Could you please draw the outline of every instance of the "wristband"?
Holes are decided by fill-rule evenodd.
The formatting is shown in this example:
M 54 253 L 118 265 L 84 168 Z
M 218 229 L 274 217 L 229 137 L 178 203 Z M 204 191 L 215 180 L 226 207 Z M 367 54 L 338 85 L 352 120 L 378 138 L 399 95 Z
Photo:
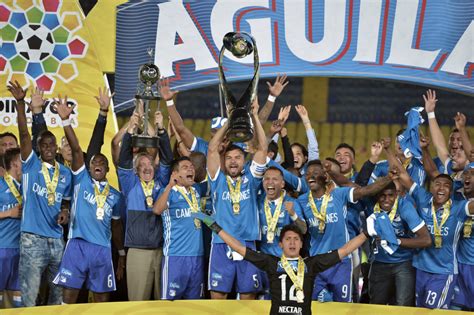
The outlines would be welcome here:
M 213 222 L 210 226 L 209 224 L 209 228 L 215 233 L 218 234 L 222 229 L 221 225 L 220 227 L 216 222 Z
M 435 113 L 433 112 L 429 112 L 428 114 L 427 112 L 428 119 L 434 119 L 435 117 Z
M 271 102 L 275 102 L 276 98 L 276 97 L 270 94 L 269 95 L 267 99 L 267 100 Z
M 69 126 L 71 125 L 71 121 L 69 118 L 65 120 L 62 120 L 62 126 L 64 127 Z
M 118 250 L 118 252 L 119 256 L 124 257 L 122 256 L 126 256 L 126 253 L 124 249 L 122 249 Z
M 171 100 L 167 100 L 166 103 L 167 107 L 173 106 L 174 104 L 174 102 L 172 98 Z
M 290 217 L 292 221 L 296 221 L 298 219 L 298 215 L 295 213 L 294 215 L 290 216 Z
M 400 245 L 401 245 L 401 239 L 397 238 L 397 244 Z

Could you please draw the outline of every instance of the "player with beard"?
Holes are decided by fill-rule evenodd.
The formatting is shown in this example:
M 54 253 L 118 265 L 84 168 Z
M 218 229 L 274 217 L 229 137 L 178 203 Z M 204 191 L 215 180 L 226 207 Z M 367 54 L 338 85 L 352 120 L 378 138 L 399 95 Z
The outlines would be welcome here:
M 16 107 L 18 115 L 18 126 L 20 138 L 23 179 L 23 206 L 22 231 L 20 243 L 20 282 L 23 304 L 28 307 L 35 306 L 41 280 L 41 276 L 46 269 L 48 270 L 48 279 L 52 280 L 58 270 L 64 248 L 62 224 L 67 224 L 69 215 L 69 201 L 71 197 L 71 171 L 54 160 L 57 149 L 56 137 L 49 131 L 42 132 L 38 139 L 38 146 L 40 154 L 40 159 L 33 151 L 31 138 L 27 125 L 24 99 L 26 92 L 17 81 L 9 83 L 8 89 L 16 99 Z M 61 288 L 50 283 L 49 299 L 48 304 L 61 304 Z
M 412 265 L 413 249 L 420 248 L 425 248 L 431 246 L 431 238 L 424 222 L 418 215 L 410 198 L 406 196 L 402 196 L 398 194 L 395 184 L 391 183 L 378 194 L 375 199 L 367 198 L 366 203 L 368 211 L 367 216 L 383 212 L 387 214 L 399 243 L 399 247 L 393 254 L 389 254 L 382 248 L 378 244 L 376 238 L 371 239 L 375 249 L 372 254 L 369 276 L 369 291 L 371 304 L 391 304 L 403 306 L 415 306 L 415 271 Z
M 307 229 L 306 224 L 303 220 L 303 216 L 301 206 L 292 197 L 288 196 L 284 189 L 285 183 L 282 171 L 275 167 L 269 167 L 264 174 L 262 184 L 265 193 L 259 196 L 258 201 L 258 209 L 259 213 L 262 238 L 260 245 L 260 249 L 262 253 L 268 254 L 279 257 L 282 255 L 281 247 L 278 246 L 280 238 L 281 229 L 288 224 L 295 223 L 304 235 Z M 269 288 L 269 282 L 267 277 L 263 274 L 263 287 L 266 299 L 270 299 Z
M 170 300 L 189 299 L 199 299 L 203 297 L 204 285 L 204 260 L 203 235 L 200 221 L 192 217 L 192 213 L 201 211 L 201 197 L 194 180 L 196 170 L 188 157 L 179 157 L 172 165 L 172 171 L 169 184 L 161 191 L 160 196 L 154 205 L 154 213 L 163 217 L 165 243 L 163 247 L 162 280 L 162 299 Z
M 453 200 L 451 196 L 453 188 L 453 180 L 449 175 L 441 174 L 434 179 L 431 186 L 431 192 L 427 191 L 414 182 L 403 167 L 399 164 L 400 176 L 400 181 L 414 199 L 420 216 L 426 223 L 432 239 L 432 246 L 418 252 L 414 255 L 413 264 L 416 269 L 416 305 L 428 308 L 449 308 L 453 294 L 454 285 L 458 276 L 457 249 L 461 231 L 466 220 L 474 216 L 474 202 Z
M 474 295 L 474 244 L 473 221 L 472 217 L 466 220 L 462 229 L 461 230 L 461 238 L 459 244 L 458 257 L 457 255 L 459 274 L 456 286 L 454 290 L 454 297 L 452 304 L 466 311 L 474 311 L 474 299 L 472 298 Z M 465 200 L 474 200 L 474 162 L 470 162 L 466 167 L 463 173 L 463 195 Z
M 97 154 L 91 159 L 88 172 L 85 165 L 83 153 L 71 124 L 70 118 L 73 108 L 68 106 L 67 97 L 63 99 L 59 98 L 55 107 L 61 119 L 65 134 L 71 150 L 74 193 L 71 214 L 71 221 L 68 238 L 68 242 L 62 260 L 60 269 L 53 282 L 58 285 L 63 287 L 63 304 L 69 304 L 76 303 L 80 290 L 85 282 L 86 288 L 93 292 L 95 302 L 105 302 L 109 300 L 109 292 L 115 291 L 115 280 L 110 241 L 112 237 L 115 246 L 122 254 L 118 261 L 117 274 L 117 280 L 122 278 L 125 266 L 125 256 L 123 248 L 123 230 L 118 206 L 122 195 L 107 182 L 106 175 L 109 170 L 107 158 L 102 154 Z
M 310 233 L 310 256 L 326 253 L 339 248 L 349 241 L 349 236 L 346 223 L 347 211 L 347 204 L 355 202 L 364 197 L 375 194 L 391 182 L 392 178 L 384 177 L 373 184 L 365 187 L 337 187 L 328 192 L 329 177 L 321 161 L 315 160 L 308 163 L 306 178 L 310 191 L 297 199 L 303 209 L 303 213 Z M 313 299 L 317 299 L 320 292 L 324 289 L 332 293 L 334 301 L 347 302 L 352 301 L 352 259 L 350 256 L 331 268 L 318 275 L 315 281 L 315 289 L 313 293 Z M 393 170 L 390 175 L 395 178 L 397 171 Z
M 314 286 L 313 285 L 315 277 L 320 273 L 337 264 L 345 257 L 362 245 L 367 239 L 368 235 L 365 231 L 336 250 L 313 256 L 304 258 L 299 255 L 303 245 L 304 235 L 294 223 L 282 228 L 278 245 L 282 251 L 282 255 L 276 256 L 257 252 L 253 249 L 245 246 L 238 240 L 229 234 L 218 225 L 213 218 L 197 213 L 196 217 L 200 219 L 208 226 L 233 250 L 243 256 L 245 260 L 255 265 L 266 273 L 270 283 L 271 305 L 270 314 L 293 314 L 304 315 L 311 314 L 311 298 Z
M 212 139 L 209 144 L 207 162 L 207 167 L 216 219 L 218 223 L 228 230 L 244 244 L 255 249 L 255 241 L 259 239 L 259 226 L 257 204 L 257 195 L 266 166 L 267 146 L 266 136 L 258 118 L 258 104 L 255 100 L 252 109 L 251 117 L 254 126 L 257 150 L 249 167 L 244 168 L 245 160 L 245 153 L 241 147 L 231 144 L 225 149 L 224 158 L 224 170 L 221 170 L 221 157 L 219 153 L 219 147 L 224 141 L 224 136 L 227 130 L 227 125 L 221 128 Z M 225 299 L 236 282 L 236 290 L 240 295 L 240 299 L 254 299 L 256 293 L 260 291 L 261 285 L 260 273 L 256 267 L 245 261 L 240 254 L 230 249 L 219 236 L 213 234 L 213 241 L 211 249 L 209 272 L 209 287 L 211 291 L 211 299 Z

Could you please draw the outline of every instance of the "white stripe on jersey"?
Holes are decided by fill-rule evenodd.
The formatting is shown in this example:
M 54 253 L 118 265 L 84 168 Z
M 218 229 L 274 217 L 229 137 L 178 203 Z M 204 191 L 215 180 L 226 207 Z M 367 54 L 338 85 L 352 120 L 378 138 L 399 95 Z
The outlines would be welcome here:
M 164 225 L 165 233 L 166 236 L 164 242 L 163 251 L 163 255 L 168 256 L 170 244 L 171 232 L 171 221 L 170 217 L 169 208 L 162 213 L 162 217 Z
M 437 308 L 439 309 L 442 307 L 446 300 L 450 285 L 453 280 L 453 275 L 449 275 L 446 282 L 444 287 L 440 298 L 438 303 Z
M 458 245 L 458 244 L 460 237 L 460 232 L 462 227 L 463 229 L 464 224 L 460 222 L 458 222 L 456 226 L 454 237 L 453 248 L 453 260 L 454 274 L 458 274 L 457 251 Z
M 79 190 L 80 192 L 80 183 L 74 186 L 73 198 L 72 203 L 69 222 L 70 222 L 68 235 L 68 239 L 71 239 L 72 237 L 73 229 L 74 225 L 74 221 L 77 209 Z
M 162 300 L 166 300 L 167 294 L 168 274 L 168 270 L 169 256 L 165 256 L 164 259 L 165 259 L 163 267 L 162 278 L 162 292 L 161 298 Z
M 209 256 L 208 273 L 208 289 L 211 290 L 211 261 L 213 252 L 213 248 L 214 244 L 215 243 L 211 242 L 210 252 Z M 213 235 L 212 239 L 214 237 Z
M 25 204 L 27 199 L 28 193 L 28 178 L 29 174 L 27 173 L 22 175 L 23 193 L 23 205 Z M 23 224 L 26 216 L 27 211 L 23 211 L 25 210 L 23 208 L 21 219 L 22 224 Z

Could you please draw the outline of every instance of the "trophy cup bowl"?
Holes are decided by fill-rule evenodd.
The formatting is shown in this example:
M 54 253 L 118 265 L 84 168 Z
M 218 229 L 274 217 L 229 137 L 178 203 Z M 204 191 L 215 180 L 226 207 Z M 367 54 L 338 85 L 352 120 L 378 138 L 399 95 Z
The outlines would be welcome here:
M 148 115 L 150 108 L 150 101 L 160 99 L 158 93 L 154 92 L 153 88 L 160 77 L 160 72 L 158 67 L 151 62 L 141 65 L 138 74 L 139 81 L 144 85 L 144 89 L 136 94 L 135 99 L 143 101 L 143 116 L 142 114 L 143 129 L 140 134 L 138 130 L 132 135 L 132 146 L 143 148 L 159 148 L 159 137 L 148 134 Z M 149 54 L 151 58 L 151 52 L 149 51 Z M 139 106 L 139 102 L 137 102 L 137 107 Z M 139 113 L 138 109 L 136 109 Z
M 228 126 L 226 137 L 233 142 L 244 142 L 253 138 L 254 134 L 252 121 L 250 115 L 251 106 L 256 96 L 256 92 L 259 76 L 259 62 L 257 49 L 255 41 L 251 35 L 243 32 L 228 32 L 223 39 L 223 45 L 220 52 L 219 65 L 219 72 L 220 86 L 224 96 L 229 115 Z M 241 98 L 237 101 L 230 90 L 227 83 L 223 69 L 223 62 L 225 49 L 229 51 L 237 58 L 243 58 L 254 53 L 254 75 L 247 88 Z

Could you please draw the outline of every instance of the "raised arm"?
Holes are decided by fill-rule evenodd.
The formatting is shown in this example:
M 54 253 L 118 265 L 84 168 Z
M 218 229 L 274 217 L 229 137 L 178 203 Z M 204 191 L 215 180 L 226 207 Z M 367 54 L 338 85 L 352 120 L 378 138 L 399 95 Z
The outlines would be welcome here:
M 359 235 L 352 239 L 340 248 L 338 250 L 339 257 L 341 260 L 345 257 L 352 253 L 352 252 L 358 248 L 368 239 L 368 235 L 366 231 L 363 231 L 365 232 L 359 234 Z
M 86 162 L 87 166 L 93 156 L 101 152 L 101 149 L 104 142 L 104 137 L 107 121 L 107 116 L 109 109 L 112 96 L 113 98 L 114 92 L 109 96 L 111 90 L 103 88 L 98 88 L 99 95 L 95 97 L 99 105 L 99 114 L 94 127 L 90 142 L 87 149 L 86 158 Z
M 208 146 L 207 163 L 207 167 L 208 173 L 211 178 L 214 178 L 217 172 L 220 167 L 221 163 L 219 151 L 219 146 L 224 140 L 225 132 L 226 134 L 228 124 L 226 122 L 223 127 L 219 129 L 209 142 Z
M 71 148 L 72 154 L 72 161 L 71 170 L 76 171 L 84 165 L 84 156 L 78 140 L 73 129 L 71 125 L 70 116 L 73 111 L 74 106 L 69 107 L 67 103 L 67 96 L 63 99 L 59 96 L 55 103 L 55 109 L 62 120 L 63 129 L 69 144 Z
M 374 195 L 381 191 L 385 187 L 391 182 L 396 179 L 398 178 L 398 171 L 395 167 L 389 171 L 389 176 L 382 177 L 373 183 L 367 186 L 354 188 L 353 195 L 353 201 L 359 200 L 365 197 Z
M 260 165 L 266 164 L 267 152 L 268 146 L 265 133 L 261 123 L 258 117 L 258 103 L 255 99 L 252 109 L 252 118 L 254 126 L 255 132 L 256 146 L 257 150 L 254 155 L 253 161 Z
M 26 116 L 25 108 L 25 104 L 24 97 L 25 99 L 27 89 L 23 90 L 20 84 L 16 81 L 14 82 L 10 81 L 7 88 L 16 100 L 17 120 L 19 132 L 20 141 L 20 145 L 21 159 L 24 161 L 29 157 L 32 151 L 32 143 L 30 135 L 28 130 Z
M 259 113 L 258 117 L 262 125 L 267 121 L 273 109 L 276 99 L 281 93 L 288 83 L 286 74 L 282 75 L 282 76 L 278 75 L 273 85 L 269 82 L 266 82 L 269 89 L 269 95 L 265 104 Z
M 378 161 L 381 153 L 383 149 L 383 146 L 381 142 L 376 141 L 372 143 L 371 148 L 371 156 L 363 165 L 355 180 L 355 183 L 360 186 L 367 186 L 368 183 L 370 179 L 370 177 L 375 168 L 376 164 Z
M 121 145 L 118 164 L 120 168 L 125 169 L 132 169 L 133 167 L 132 139 L 132 135 L 134 131 L 137 127 L 139 122 L 139 113 L 133 113 L 128 124 L 127 131 L 123 136 Z
M 436 119 L 435 114 L 436 102 L 438 101 L 436 98 L 436 92 L 431 90 L 427 90 L 426 95 L 422 95 L 425 102 L 425 109 L 428 115 L 428 119 L 429 127 L 433 143 L 437 152 L 438 156 L 444 165 L 449 156 L 449 153 L 447 145 L 441 130 Z
M 195 136 L 193 134 L 184 124 L 182 118 L 176 109 L 176 105 L 173 100 L 174 96 L 179 92 L 177 91 L 171 91 L 169 84 L 169 79 L 162 79 L 159 83 L 159 89 L 161 97 L 166 101 L 169 116 L 173 124 L 177 134 L 181 137 L 183 143 L 187 148 L 191 148 L 193 144 Z
M 431 157 L 429 150 L 430 139 L 428 137 L 424 136 L 420 136 L 420 146 L 422 150 L 422 160 L 424 169 L 428 175 L 428 177 L 432 180 L 437 176 L 439 175 L 439 172 L 432 158 Z
M 466 128 L 466 116 L 462 113 L 458 112 L 455 117 L 455 122 L 457 130 L 458 129 L 461 136 L 461 140 L 463 148 L 463 149 L 466 153 L 467 157 L 473 148 L 468 134 Z
M 282 164 L 283 167 L 289 167 L 293 165 L 294 165 L 294 158 L 293 153 L 291 149 L 291 144 L 289 139 L 287 135 L 287 130 L 284 126 L 280 132 L 284 158 L 284 162 Z
M 153 213 L 156 215 L 161 215 L 167 208 L 168 210 L 168 200 L 170 192 L 173 187 L 177 182 L 175 177 L 175 173 L 172 173 L 171 176 L 169 183 L 166 186 L 162 192 L 159 197 L 155 202 L 153 208 Z
M 314 129 L 313 128 L 310 121 L 308 113 L 306 109 L 303 105 L 296 105 L 295 108 L 301 119 L 304 125 L 306 131 L 308 142 L 308 161 L 319 159 L 319 151 L 318 144 Z
M 34 89 L 32 89 L 31 101 L 29 106 L 32 113 L 32 148 L 34 152 L 38 153 L 37 142 L 38 137 L 42 131 L 47 130 L 47 125 L 43 113 L 43 106 L 45 102 L 44 97 L 44 91 L 43 91 L 37 87 Z
M 357 185 L 344 176 L 339 170 L 338 166 L 336 166 L 333 162 L 328 160 L 324 160 L 323 162 L 323 166 L 325 170 L 334 182 L 339 186 L 349 186 L 356 187 Z
M 112 159 L 114 166 L 117 166 L 119 162 L 120 148 L 120 144 L 122 140 L 122 139 L 127 131 L 128 127 L 128 122 L 123 126 L 121 127 L 117 133 L 116 133 L 111 142 L 111 149 Z

